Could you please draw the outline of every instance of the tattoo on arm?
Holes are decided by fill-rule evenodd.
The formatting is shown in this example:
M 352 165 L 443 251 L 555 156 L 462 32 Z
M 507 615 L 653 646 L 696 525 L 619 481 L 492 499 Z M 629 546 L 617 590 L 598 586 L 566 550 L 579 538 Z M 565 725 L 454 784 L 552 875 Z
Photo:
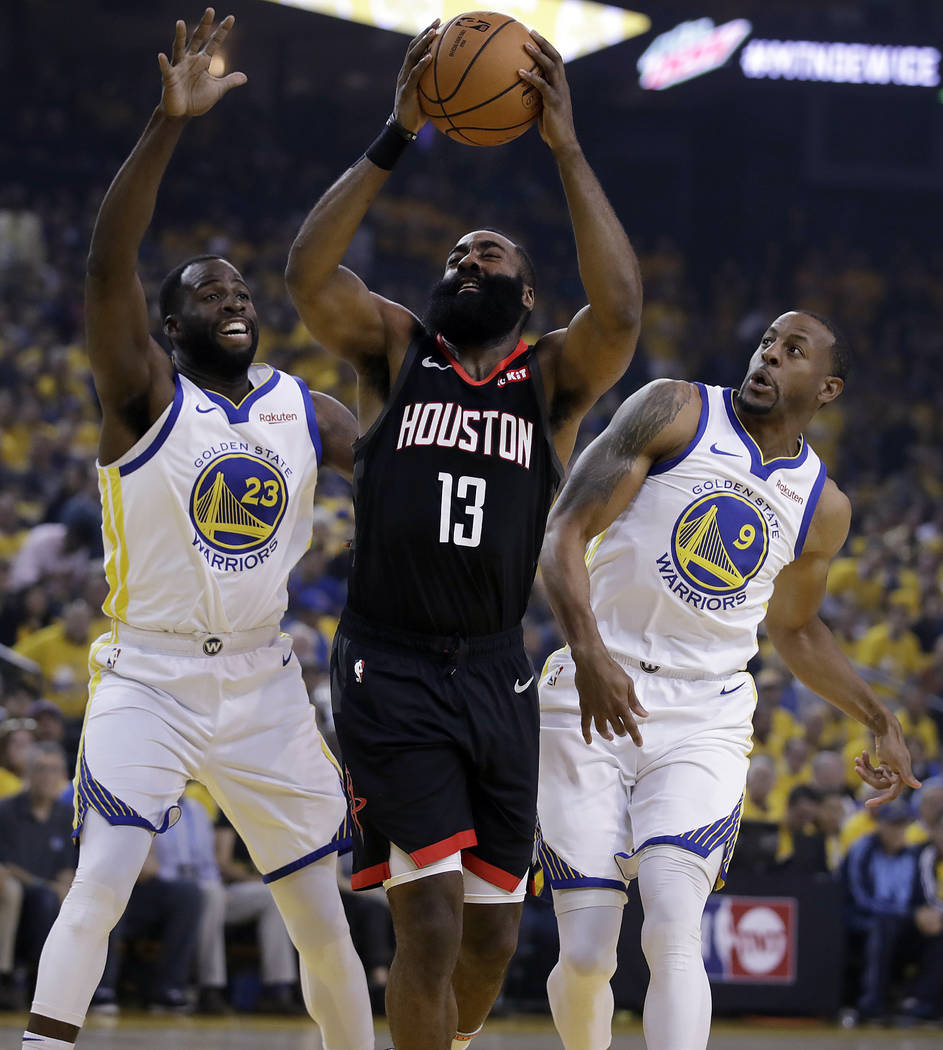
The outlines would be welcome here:
M 680 412 L 691 401 L 693 389 L 689 383 L 658 383 L 643 399 L 634 404 L 627 404 L 623 417 L 601 438 L 597 454 L 587 458 L 584 468 L 575 475 L 568 486 L 570 499 L 566 502 L 580 503 L 588 500 L 606 502 L 610 499 L 618 484 L 632 469 L 639 454 L 643 452 L 657 435 L 674 421 Z

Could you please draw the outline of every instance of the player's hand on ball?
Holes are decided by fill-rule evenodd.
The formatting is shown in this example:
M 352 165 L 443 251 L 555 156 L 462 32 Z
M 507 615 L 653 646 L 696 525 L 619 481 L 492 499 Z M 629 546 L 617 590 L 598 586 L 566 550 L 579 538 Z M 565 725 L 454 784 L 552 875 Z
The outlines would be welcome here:
M 428 120 L 419 105 L 418 86 L 420 78 L 431 61 L 431 48 L 440 24 L 440 19 L 436 18 L 428 27 L 413 38 L 409 45 L 397 79 L 395 99 L 393 114 L 396 121 L 410 132 L 417 133 Z
M 539 66 L 539 71 L 530 72 L 522 68 L 518 71 L 521 78 L 539 91 L 542 99 L 542 109 L 538 119 L 538 128 L 541 136 L 552 150 L 577 144 L 569 87 L 566 78 L 562 56 L 550 42 L 535 30 L 530 31 L 535 42 L 526 42 L 523 47 Z
M 632 680 L 604 649 L 595 653 L 584 655 L 577 661 L 575 679 L 580 701 L 582 735 L 587 744 L 591 743 L 593 725 L 600 736 L 609 741 L 613 740 L 613 734 L 622 737 L 629 735 L 637 747 L 642 745 L 642 738 L 636 719 L 647 717 L 647 712 L 637 698 Z
M 181 20 L 177 21 L 171 59 L 161 52 L 158 56 L 163 82 L 161 108 L 168 117 L 179 118 L 197 116 L 206 112 L 231 88 L 245 84 L 248 78 L 242 72 L 234 72 L 224 77 L 216 77 L 209 72 L 211 60 L 227 37 L 235 21 L 234 16 L 228 16 L 214 25 L 215 10 L 207 7 L 197 28 L 188 43 L 186 37 L 186 24 Z

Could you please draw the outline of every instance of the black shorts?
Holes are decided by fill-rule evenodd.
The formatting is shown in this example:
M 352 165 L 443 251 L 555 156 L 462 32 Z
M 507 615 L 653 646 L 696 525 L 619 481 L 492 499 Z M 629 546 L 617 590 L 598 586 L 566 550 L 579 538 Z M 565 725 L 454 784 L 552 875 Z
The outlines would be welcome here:
M 528 871 L 533 849 L 536 814 L 539 714 L 536 675 L 524 648 L 520 627 L 498 635 L 464 640 L 411 635 L 373 626 L 345 609 L 335 639 L 331 663 L 331 684 L 335 724 L 342 753 L 354 835 L 352 887 L 366 890 L 388 879 L 391 842 L 421 867 L 460 851 L 464 867 L 494 885 L 511 892 Z

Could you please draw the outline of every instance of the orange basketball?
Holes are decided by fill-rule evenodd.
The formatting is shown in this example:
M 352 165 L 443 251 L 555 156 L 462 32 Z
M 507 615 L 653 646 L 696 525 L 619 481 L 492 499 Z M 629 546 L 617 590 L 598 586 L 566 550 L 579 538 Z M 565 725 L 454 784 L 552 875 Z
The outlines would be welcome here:
M 491 146 L 508 142 L 522 134 L 537 118 L 541 107 L 541 93 L 520 78 L 518 69 L 535 70 L 539 68 L 523 48 L 525 41 L 532 40 L 526 27 L 510 16 L 491 11 L 479 11 L 458 15 L 443 26 L 432 47 L 432 60 L 419 81 L 420 105 L 433 124 L 453 140 L 476 146 Z

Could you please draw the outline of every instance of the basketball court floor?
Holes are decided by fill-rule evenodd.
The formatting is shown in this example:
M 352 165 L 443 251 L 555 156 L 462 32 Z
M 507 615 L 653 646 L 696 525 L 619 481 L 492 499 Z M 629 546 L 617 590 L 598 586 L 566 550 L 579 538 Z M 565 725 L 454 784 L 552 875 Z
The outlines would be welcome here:
M 78 1050 L 321 1050 L 321 1041 L 315 1025 L 300 1020 L 258 1020 L 243 1016 L 223 1020 L 190 1018 L 154 1018 L 146 1014 L 129 1013 L 119 1019 L 91 1019 L 79 1040 Z M 791 1050 L 798 1045 L 804 1050 L 926 1050 L 943 1046 L 943 1032 L 940 1028 L 915 1030 L 869 1029 L 845 1031 L 833 1026 L 784 1020 L 756 1024 L 720 1021 L 713 1028 L 709 1050 Z M 474 1050 L 560 1050 L 561 1045 L 548 1017 L 493 1020 L 473 1044 Z M 622 1019 L 617 1026 L 612 1050 L 646 1050 L 638 1019 Z M 25 1015 L 1 1014 L 0 1019 L 0 1047 L 4 1050 L 19 1050 Z M 387 1027 L 378 1025 L 376 1046 L 381 1049 L 390 1045 Z

